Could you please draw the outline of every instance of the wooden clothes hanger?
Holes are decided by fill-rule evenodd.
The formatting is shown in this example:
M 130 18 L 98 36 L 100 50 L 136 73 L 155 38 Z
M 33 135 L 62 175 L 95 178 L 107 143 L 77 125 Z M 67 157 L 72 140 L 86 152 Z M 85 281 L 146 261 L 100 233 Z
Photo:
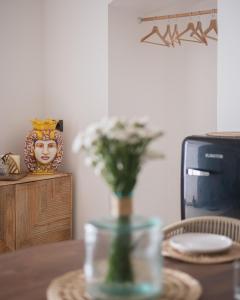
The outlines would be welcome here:
M 179 39 L 181 41 L 195 42 L 199 43 L 203 43 L 203 41 L 202 37 L 198 32 L 195 27 L 194 23 L 193 22 L 189 22 L 187 27 L 184 31 L 177 35 L 177 39 Z M 190 39 L 182 38 L 184 34 L 185 36 L 185 34 L 190 31 L 191 32 L 190 36 L 194 35 L 193 39 Z
M 166 39 L 168 35 L 170 38 L 171 34 L 171 28 L 169 24 L 168 24 L 166 28 L 166 31 L 164 35 L 163 34 L 164 39 Z
M 201 21 L 198 21 L 197 24 L 196 28 L 196 32 L 198 32 L 201 37 L 201 38 L 202 39 L 198 40 L 206 45 L 208 45 L 207 38 L 206 40 L 206 35 L 203 30 Z M 194 36 L 195 34 L 195 32 L 193 32 L 192 31 L 191 36 Z
M 163 36 L 166 40 L 168 36 L 170 40 L 170 45 L 171 43 L 172 47 L 176 47 L 175 46 L 176 41 L 179 45 L 181 45 L 181 41 L 178 39 L 177 38 L 178 33 L 179 35 L 178 28 L 177 24 L 174 25 L 174 29 L 172 33 L 171 30 L 171 28 L 169 24 L 168 23 L 167 28 L 165 34 Z
M 172 43 L 176 43 L 177 42 L 180 46 L 181 44 L 181 40 L 177 37 L 179 36 L 178 25 L 176 24 L 175 23 L 173 33 L 171 38 L 172 42 Z
M 157 26 L 154 26 L 151 32 L 141 39 L 141 42 L 153 44 L 164 46 L 165 46 L 169 47 L 170 45 L 170 44 L 163 35 L 162 36 Z M 147 39 L 152 36 L 154 35 L 155 34 L 159 37 L 162 42 L 163 43 L 159 43 L 148 41 Z
M 215 41 L 219 40 L 215 37 L 209 36 L 209 33 L 212 31 L 214 31 L 217 36 L 218 34 L 218 30 L 217 19 L 215 19 L 217 18 L 213 19 L 210 21 L 210 25 L 209 26 L 204 32 L 205 36 L 210 39 L 217 40 Z

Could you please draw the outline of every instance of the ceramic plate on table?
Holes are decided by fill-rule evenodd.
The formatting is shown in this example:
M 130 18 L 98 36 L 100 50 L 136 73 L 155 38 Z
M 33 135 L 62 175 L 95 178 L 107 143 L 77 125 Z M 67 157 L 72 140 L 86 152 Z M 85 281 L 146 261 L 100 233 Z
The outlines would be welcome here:
M 184 233 L 186 234 L 177 235 L 171 238 L 170 238 L 169 242 L 171 246 L 171 247 L 180 252 L 204 254 L 205 253 L 217 253 L 225 251 L 229 249 L 232 245 L 232 240 L 229 238 L 223 235 L 212 234 L 204 233 Z

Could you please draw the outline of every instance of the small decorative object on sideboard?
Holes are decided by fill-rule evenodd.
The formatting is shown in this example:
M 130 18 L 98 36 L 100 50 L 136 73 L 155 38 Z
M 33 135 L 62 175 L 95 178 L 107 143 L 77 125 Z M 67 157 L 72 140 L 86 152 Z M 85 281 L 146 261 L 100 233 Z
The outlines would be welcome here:
M 26 174 L 25 173 L 21 173 L 20 164 L 20 155 L 16 155 L 11 153 L 7 153 L 3 155 L 0 155 L 0 181 L 10 180 L 11 181 L 17 180 L 26 176 Z
M 29 171 L 35 174 L 53 174 L 57 169 L 61 163 L 63 156 L 63 140 L 62 135 L 60 131 L 56 130 L 57 121 L 52 119 L 40 120 L 36 119 L 32 121 L 33 129 L 26 137 L 24 153 L 25 157 L 25 163 Z
M 86 254 L 84 267 L 87 292 L 92 299 L 117 300 L 124 299 L 133 300 L 158 297 L 162 290 L 162 273 L 160 248 L 161 244 L 161 221 L 157 218 L 134 217 L 132 206 L 132 196 L 138 175 L 144 162 L 153 158 L 161 158 L 163 155 L 149 150 L 149 144 L 163 134 L 159 131 L 150 128 L 146 120 L 129 120 L 118 118 L 110 118 L 102 121 L 89 127 L 84 134 L 80 134 L 75 140 L 72 148 L 76 152 L 82 149 L 87 153 L 86 163 L 94 167 L 96 174 L 102 175 L 113 193 L 111 217 L 89 222 L 85 227 L 85 236 Z
M 8 168 L 4 160 L 3 159 L 4 155 L 3 154 L 0 158 L 0 176 L 6 176 L 8 173 Z
M 15 155 L 11 153 L 7 153 L 5 154 L 0 156 L 1 163 L 5 166 L 5 175 L 10 174 L 19 174 L 20 172 L 20 155 Z

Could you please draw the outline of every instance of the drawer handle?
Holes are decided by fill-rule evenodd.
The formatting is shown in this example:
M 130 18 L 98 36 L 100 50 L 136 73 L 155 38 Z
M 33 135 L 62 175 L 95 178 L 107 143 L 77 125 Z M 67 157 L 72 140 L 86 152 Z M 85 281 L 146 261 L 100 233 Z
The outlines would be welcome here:
M 210 176 L 210 172 L 206 171 L 203 171 L 195 169 L 188 169 L 187 172 L 188 175 L 193 176 Z

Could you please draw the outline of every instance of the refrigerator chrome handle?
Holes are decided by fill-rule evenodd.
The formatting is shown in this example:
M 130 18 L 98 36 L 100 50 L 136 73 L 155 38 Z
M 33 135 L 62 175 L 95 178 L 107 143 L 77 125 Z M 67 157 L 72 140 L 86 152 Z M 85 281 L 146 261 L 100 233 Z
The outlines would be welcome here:
M 210 172 L 206 171 L 203 171 L 195 169 L 187 169 L 187 174 L 191 176 L 210 176 Z

